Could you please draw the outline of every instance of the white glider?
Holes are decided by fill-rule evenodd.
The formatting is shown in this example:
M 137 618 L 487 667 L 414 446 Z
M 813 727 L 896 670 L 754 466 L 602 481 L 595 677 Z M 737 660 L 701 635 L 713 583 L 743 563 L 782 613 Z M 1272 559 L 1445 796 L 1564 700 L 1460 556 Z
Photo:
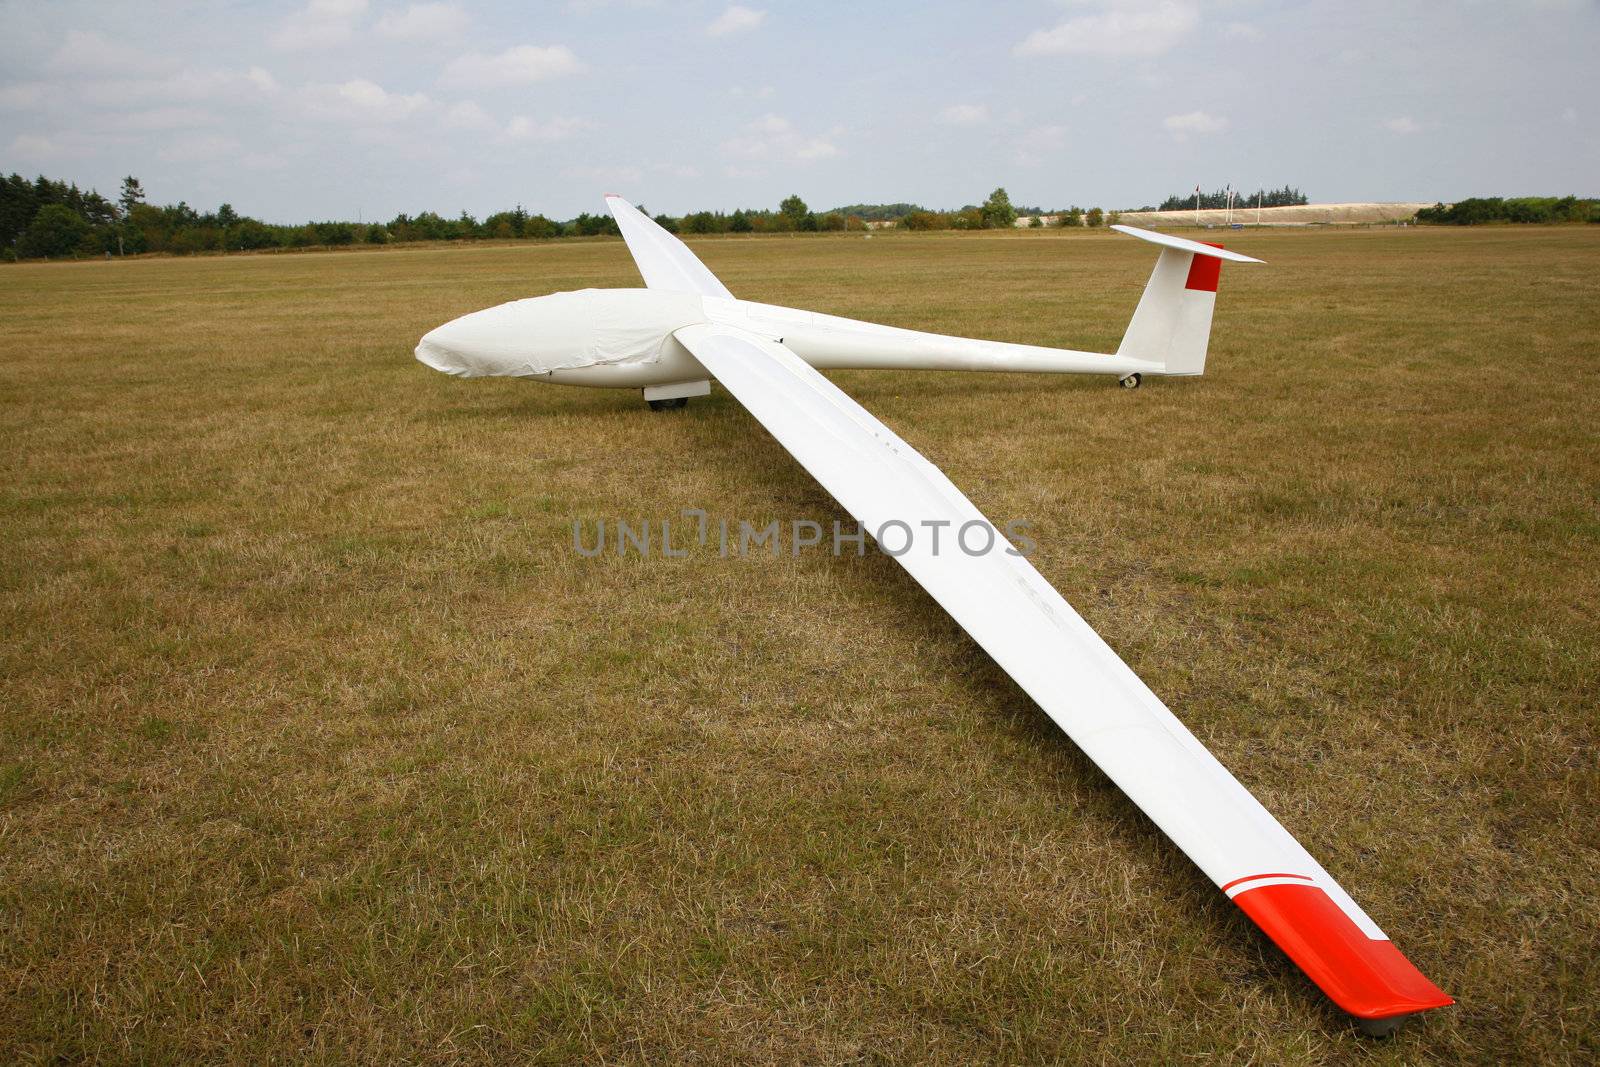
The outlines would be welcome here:
M 1117 353 L 1095 354 L 941 336 L 736 299 L 683 243 L 615 195 L 606 198 L 648 289 L 588 290 L 517 301 L 464 316 L 425 335 L 415 352 L 419 361 L 460 376 L 514 376 L 577 385 L 641 388 L 653 407 L 680 406 L 718 380 L 870 532 L 901 523 L 911 529 L 995 529 L 943 473 L 821 374 L 817 368 L 957 369 L 1112 374 L 1135 386 L 1143 375 L 1197 375 L 1203 370 L 1221 261 L 1260 262 L 1215 246 L 1122 226 L 1115 229 L 1161 246 L 1160 256 Z M 984 550 L 939 551 L 937 539 L 910 538 L 898 561 L 1138 806 L 1334 1001 L 1373 1033 L 1389 1032 L 1407 1015 L 1454 1003 L 1408 961 L 1338 883 L 1216 759 L 1003 536 L 991 535 Z

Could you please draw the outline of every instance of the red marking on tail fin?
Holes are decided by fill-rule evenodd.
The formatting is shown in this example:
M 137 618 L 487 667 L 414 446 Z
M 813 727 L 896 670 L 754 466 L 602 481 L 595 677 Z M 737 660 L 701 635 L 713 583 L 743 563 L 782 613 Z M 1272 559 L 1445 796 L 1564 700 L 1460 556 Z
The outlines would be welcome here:
M 1389 940 L 1368 938 L 1321 888 L 1314 886 L 1280 884 L 1245 890 L 1232 899 L 1340 1008 L 1358 1017 L 1372 1019 L 1386 1018 L 1450 1005 L 1455 1001 L 1431 983 Z
M 1185 286 L 1189 290 L 1216 292 L 1218 288 L 1222 260 L 1212 256 L 1193 255 Z M 1211 242 L 1202 242 L 1213 247 L 1222 248 L 1222 245 Z

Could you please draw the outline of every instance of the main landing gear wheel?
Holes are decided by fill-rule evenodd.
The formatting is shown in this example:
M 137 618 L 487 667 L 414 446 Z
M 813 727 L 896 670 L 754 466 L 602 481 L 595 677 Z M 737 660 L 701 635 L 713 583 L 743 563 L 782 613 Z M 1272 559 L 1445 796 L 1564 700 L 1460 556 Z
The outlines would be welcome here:
M 1121 387 L 1125 389 L 1136 389 L 1141 385 L 1142 377 L 1140 373 L 1135 372 L 1124 377 L 1119 380 Z
M 688 402 L 688 397 L 679 397 L 677 398 L 650 400 L 647 402 L 651 410 L 657 411 L 675 410 L 685 408 Z

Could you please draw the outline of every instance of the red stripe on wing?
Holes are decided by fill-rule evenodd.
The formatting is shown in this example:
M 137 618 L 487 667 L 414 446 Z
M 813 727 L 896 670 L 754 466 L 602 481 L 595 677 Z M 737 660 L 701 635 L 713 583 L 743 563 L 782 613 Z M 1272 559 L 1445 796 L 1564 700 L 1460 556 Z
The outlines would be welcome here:
M 1313 881 L 1309 876 L 1293 873 L 1281 873 L 1273 872 L 1246 876 L 1235 879 L 1221 886 L 1221 890 L 1226 893 L 1230 888 L 1243 883 L 1266 879 L 1279 878 L 1297 879 L 1309 882 Z

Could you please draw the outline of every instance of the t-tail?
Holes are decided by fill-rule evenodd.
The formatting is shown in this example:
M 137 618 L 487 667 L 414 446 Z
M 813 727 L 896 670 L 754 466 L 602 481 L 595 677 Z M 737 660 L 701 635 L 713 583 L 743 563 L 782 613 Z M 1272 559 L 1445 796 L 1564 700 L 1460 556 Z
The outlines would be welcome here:
M 1204 371 L 1222 260 L 1250 263 L 1263 262 L 1218 246 L 1118 224 L 1110 228 L 1161 246 L 1162 250 L 1116 355 L 1162 365 L 1165 376 L 1196 376 Z

